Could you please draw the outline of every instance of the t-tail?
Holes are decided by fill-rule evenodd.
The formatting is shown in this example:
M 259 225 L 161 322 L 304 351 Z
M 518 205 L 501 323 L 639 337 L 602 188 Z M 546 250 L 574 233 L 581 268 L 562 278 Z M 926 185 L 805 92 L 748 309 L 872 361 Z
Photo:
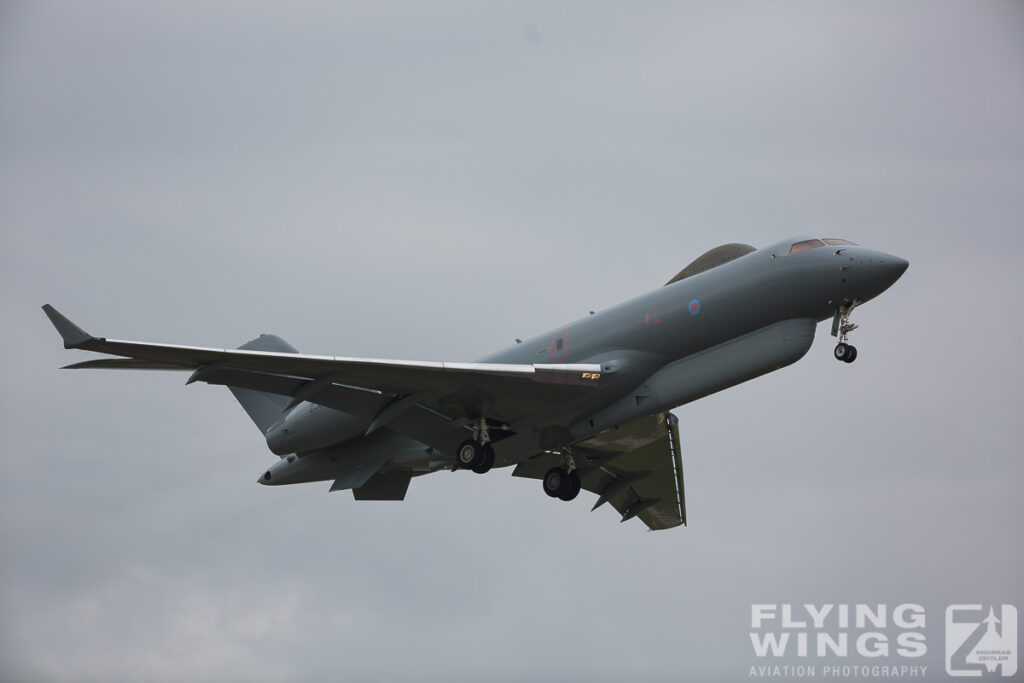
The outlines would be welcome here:
M 248 389 L 228 386 L 228 388 L 249 416 L 264 435 L 282 416 L 288 410 L 290 397 L 282 395 Z M 247 350 L 283 353 L 299 353 L 297 349 L 278 336 L 270 334 L 261 335 L 237 348 L 241 350 Z

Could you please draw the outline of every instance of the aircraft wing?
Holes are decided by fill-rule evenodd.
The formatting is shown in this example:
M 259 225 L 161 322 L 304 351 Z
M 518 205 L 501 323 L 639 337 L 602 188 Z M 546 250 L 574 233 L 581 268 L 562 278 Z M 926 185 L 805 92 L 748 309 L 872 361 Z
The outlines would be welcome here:
M 607 430 L 575 446 L 575 459 L 583 488 L 599 495 L 593 510 L 608 502 L 622 515 L 622 522 L 637 516 L 653 531 L 687 524 L 677 417 L 668 412 L 638 419 L 614 429 Z M 512 476 L 542 479 L 550 468 L 562 465 L 562 455 L 557 453 L 544 453 L 516 466 Z
M 490 420 L 508 421 L 545 411 L 559 409 L 595 390 L 600 384 L 601 368 L 600 364 L 515 364 L 435 362 L 311 355 L 294 353 L 184 346 L 109 339 L 90 335 L 48 304 L 42 308 L 61 335 L 66 347 L 110 354 L 121 358 L 103 358 L 72 364 L 67 368 L 177 369 L 194 370 L 187 383 L 198 381 L 292 396 L 293 402 L 308 401 L 373 419 L 376 427 L 387 425 L 429 445 L 446 450 L 454 449 L 466 435 L 460 424 L 454 430 L 452 420 L 485 416 Z

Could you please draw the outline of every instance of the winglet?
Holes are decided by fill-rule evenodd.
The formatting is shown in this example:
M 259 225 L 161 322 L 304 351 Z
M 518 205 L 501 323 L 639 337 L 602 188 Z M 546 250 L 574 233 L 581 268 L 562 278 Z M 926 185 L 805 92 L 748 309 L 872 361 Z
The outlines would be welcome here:
M 62 338 L 66 349 L 70 349 L 79 347 L 94 338 L 63 315 L 49 304 L 45 304 L 42 308 Z

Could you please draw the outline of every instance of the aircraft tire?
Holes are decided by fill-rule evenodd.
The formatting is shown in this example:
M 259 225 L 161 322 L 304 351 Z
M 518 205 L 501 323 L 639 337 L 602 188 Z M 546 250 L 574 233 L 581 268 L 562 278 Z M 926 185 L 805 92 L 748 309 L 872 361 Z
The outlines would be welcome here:
M 564 490 L 560 491 L 558 497 L 562 500 L 567 502 L 576 498 L 581 489 L 581 480 L 579 474 L 574 469 L 565 479 L 565 486 Z
M 560 493 L 565 486 L 568 478 L 568 473 L 560 467 L 553 467 L 547 471 L 542 481 L 544 492 L 551 497 L 560 497 Z
M 495 460 L 495 453 L 493 447 L 489 444 L 485 444 L 482 448 L 482 453 L 483 455 L 480 463 L 472 466 L 471 468 L 475 473 L 482 474 L 486 473 L 493 467 Z
M 855 346 L 850 345 L 847 357 L 843 359 L 845 363 L 851 363 L 855 361 L 857 357 L 857 350 Z
M 852 348 L 849 344 L 841 343 L 837 344 L 834 350 L 834 356 L 836 360 L 846 362 L 851 362 L 846 360 L 849 355 Z
M 469 469 L 474 469 L 482 464 L 484 460 L 484 449 L 476 440 L 468 439 L 460 444 L 456 452 L 456 460 L 458 468 Z

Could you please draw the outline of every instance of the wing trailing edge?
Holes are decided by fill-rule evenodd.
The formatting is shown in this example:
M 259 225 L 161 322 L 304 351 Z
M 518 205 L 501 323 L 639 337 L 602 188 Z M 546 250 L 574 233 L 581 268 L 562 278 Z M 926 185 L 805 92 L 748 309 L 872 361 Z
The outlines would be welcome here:
M 600 433 L 576 445 L 575 460 L 583 488 L 599 495 L 592 511 L 609 502 L 620 514 L 623 522 L 638 516 L 652 531 L 687 524 L 677 417 L 668 412 L 638 419 Z M 512 476 L 542 479 L 549 468 L 561 465 L 562 455 L 557 453 L 545 453 L 518 465 Z

